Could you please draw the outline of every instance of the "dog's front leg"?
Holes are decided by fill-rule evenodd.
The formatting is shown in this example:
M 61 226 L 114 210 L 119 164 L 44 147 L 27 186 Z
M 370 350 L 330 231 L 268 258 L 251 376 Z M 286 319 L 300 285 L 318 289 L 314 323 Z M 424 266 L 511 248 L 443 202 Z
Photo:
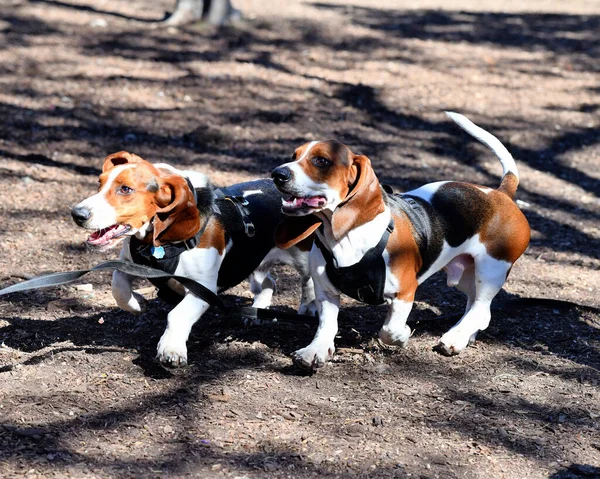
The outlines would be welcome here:
M 335 350 L 334 340 L 338 330 L 338 317 L 340 301 L 340 293 L 330 282 L 325 272 L 325 261 L 320 251 L 314 245 L 310 255 L 310 269 L 313 276 L 316 308 L 319 316 L 319 325 L 313 341 L 306 347 L 298 350 L 293 353 L 292 357 L 295 363 L 301 366 L 314 369 L 322 366 L 333 357 Z
M 142 295 L 134 292 L 132 286 L 134 277 L 125 273 L 118 271 L 114 271 L 112 277 L 111 288 L 113 296 L 118 306 L 123 310 L 135 314 L 143 314 L 147 309 L 147 301 Z M 119 260 L 126 261 L 132 261 L 129 252 L 129 240 L 127 239 L 120 253 Z
M 193 326 L 209 308 L 209 304 L 192 293 L 186 290 L 185 296 L 181 302 L 168 314 L 167 327 L 159 342 L 157 350 L 157 359 L 162 363 L 171 367 L 185 366 L 187 362 L 187 350 L 186 343 Z M 194 279 L 216 294 L 218 274 L 223 257 L 215 248 L 197 248 L 181 253 L 179 264 L 174 274 Z
M 317 297 L 316 302 L 319 315 L 319 326 L 312 342 L 306 347 L 298 350 L 293 353 L 292 357 L 295 363 L 303 367 L 315 369 L 324 366 L 326 362 L 332 358 L 335 351 L 334 339 L 338 331 L 338 323 L 337 319 L 339 310 L 340 296 L 317 291 Z
M 209 308 L 209 304 L 191 293 L 189 291 L 182 301 L 168 314 L 167 327 L 158 344 L 157 351 L 157 359 L 163 364 L 170 367 L 178 367 L 187 365 L 187 348 L 186 343 L 192 328 L 192 327 Z
M 386 344 L 404 347 L 406 346 L 411 335 L 410 327 L 406 323 L 408 317 L 413 305 L 413 298 L 407 301 L 400 298 L 395 298 L 390 304 L 384 324 L 379 332 L 380 339 Z

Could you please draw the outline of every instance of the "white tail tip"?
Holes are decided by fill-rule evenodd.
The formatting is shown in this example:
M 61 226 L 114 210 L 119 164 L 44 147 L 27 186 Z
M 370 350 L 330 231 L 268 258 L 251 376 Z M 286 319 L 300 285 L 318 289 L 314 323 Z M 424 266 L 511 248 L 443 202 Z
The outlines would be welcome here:
M 502 143 L 493 135 L 482 128 L 476 125 L 463 115 L 455 112 L 445 111 L 446 115 L 452 119 L 457 125 L 489 148 L 498 156 L 503 168 L 503 176 L 509 173 L 514 174 L 518 178 L 519 176 L 515 161 L 510 153 Z

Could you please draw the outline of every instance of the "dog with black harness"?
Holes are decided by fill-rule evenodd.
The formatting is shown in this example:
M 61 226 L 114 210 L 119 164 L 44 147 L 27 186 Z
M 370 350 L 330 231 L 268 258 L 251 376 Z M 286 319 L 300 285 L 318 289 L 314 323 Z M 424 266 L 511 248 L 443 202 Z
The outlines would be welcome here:
M 204 174 L 179 170 L 167 164 L 152 164 L 136 155 L 123 151 L 108 156 L 104 162 L 99 191 L 73 208 L 72 217 L 77 225 L 93 231 L 86 242 L 90 246 L 104 251 L 122 243 L 120 259 L 159 269 L 171 274 L 192 279 L 216 293 L 238 284 L 249 276 L 254 308 L 267 308 L 276 286 L 268 271 L 275 262 L 282 262 L 292 266 L 301 274 L 302 292 L 299 314 L 314 313 L 314 291 L 308 268 L 308 252 L 311 240 L 287 250 L 277 249 L 273 239 L 275 228 L 283 218 L 281 210 L 281 195 L 270 180 L 257 180 L 222 188 L 214 188 Z M 187 340 L 192 327 L 208 309 L 209 304 L 172 279 L 154 279 L 161 297 L 177 304 L 169 314 L 167 327 L 158 344 L 157 359 L 166 365 L 175 367 L 187 364 Z M 132 289 L 133 276 L 116 270 L 112 279 L 112 292 L 119 308 L 139 315 L 147 309 L 147 301 Z

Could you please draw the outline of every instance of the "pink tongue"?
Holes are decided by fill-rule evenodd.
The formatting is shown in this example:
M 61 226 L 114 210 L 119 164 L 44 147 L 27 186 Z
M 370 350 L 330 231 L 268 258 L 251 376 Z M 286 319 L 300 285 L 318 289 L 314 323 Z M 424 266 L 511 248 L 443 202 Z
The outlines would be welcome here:
M 307 205 L 311 207 L 318 207 L 322 204 L 323 199 L 319 197 L 310 197 L 308 198 L 302 198 L 302 203 Z
M 99 230 L 91 234 L 88 239 L 87 242 L 94 245 L 101 245 L 109 243 L 112 238 L 123 228 L 126 226 L 118 225 L 114 225 L 100 230 Z

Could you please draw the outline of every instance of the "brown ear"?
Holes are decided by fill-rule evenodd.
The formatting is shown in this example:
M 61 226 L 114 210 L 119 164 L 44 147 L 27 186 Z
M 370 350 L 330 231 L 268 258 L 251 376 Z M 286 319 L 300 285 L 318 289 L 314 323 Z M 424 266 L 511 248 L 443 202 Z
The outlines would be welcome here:
M 156 247 L 167 243 L 187 240 L 196 234 L 200 228 L 200 214 L 197 208 L 193 194 L 184 178 L 178 175 L 171 175 L 157 179 L 159 188 L 156 194 L 157 212 L 153 222 L 153 242 Z
M 368 222 L 384 211 L 385 207 L 382 196 L 379 182 L 372 168 L 369 158 L 363 155 L 354 155 L 351 167 L 353 173 L 350 178 L 354 185 L 347 196 L 334 211 L 332 217 L 332 232 L 337 241 L 351 230 Z
M 115 167 L 116 166 L 131 163 L 138 163 L 144 160 L 142 158 L 134 154 L 124 151 L 119 151 L 121 152 L 114 153 L 106 157 L 102 169 L 103 173 Z
M 313 215 L 306 215 L 308 216 L 294 217 L 286 217 L 276 228 L 274 235 L 275 244 L 280 248 L 287 249 L 299 243 L 307 238 L 322 225 L 322 221 Z

